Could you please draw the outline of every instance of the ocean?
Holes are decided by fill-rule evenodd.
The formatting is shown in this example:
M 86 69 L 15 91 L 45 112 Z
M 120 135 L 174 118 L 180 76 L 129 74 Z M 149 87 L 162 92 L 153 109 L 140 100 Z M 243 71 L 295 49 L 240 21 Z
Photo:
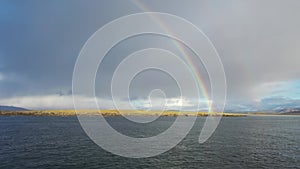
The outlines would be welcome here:
M 0 116 L 0 169 L 18 169 L 47 168 L 51 169 L 60 168 L 68 169 L 99 168 L 103 169 L 124 168 L 208 168 L 216 169 L 249 168 L 278 168 L 282 169 L 289 168 L 293 169 L 300 168 L 300 116 L 259 116 L 237 117 L 223 117 L 219 126 L 211 138 L 206 142 L 202 144 L 198 144 L 198 139 L 205 117 L 198 117 L 198 118 L 192 130 L 182 142 L 172 149 L 160 155 L 148 158 L 136 159 L 122 157 L 109 153 L 90 140 L 81 127 L 76 117 L 27 116 Z M 132 136 L 149 136 L 154 135 L 166 129 L 172 124 L 176 117 L 161 117 L 158 120 L 142 129 L 137 128 L 133 125 L 128 123 L 121 117 L 107 117 L 110 124 L 116 129 L 125 134 Z

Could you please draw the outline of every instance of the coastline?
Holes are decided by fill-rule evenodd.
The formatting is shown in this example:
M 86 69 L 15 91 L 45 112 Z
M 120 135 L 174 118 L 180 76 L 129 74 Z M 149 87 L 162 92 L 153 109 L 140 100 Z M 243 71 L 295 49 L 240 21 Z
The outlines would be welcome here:
M 157 111 L 133 110 L 77 110 L 79 111 L 71 110 L 28 110 L 24 111 L 0 111 L 0 116 L 74 116 L 78 115 L 85 116 L 93 116 L 97 115 L 108 116 L 123 116 L 121 115 L 130 116 L 182 116 L 203 116 L 203 117 L 211 115 L 215 116 L 234 117 L 243 117 L 248 116 L 248 114 L 236 113 L 216 113 L 200 112 L 170 111 L 163 111 L 165 112 Z

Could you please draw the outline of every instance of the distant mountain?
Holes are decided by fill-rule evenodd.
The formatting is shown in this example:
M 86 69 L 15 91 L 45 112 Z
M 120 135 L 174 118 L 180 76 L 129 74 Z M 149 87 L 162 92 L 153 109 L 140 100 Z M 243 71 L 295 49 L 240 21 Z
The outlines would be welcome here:
M 255 106 L 253 102 L 253 104 L 249 103 L 226 103 L 226 106 L 224 108 L 224 112 L 239 113 L 253 112 L 257 112 L 259 111 Z
M 283 115 L 300 115 L 300 108 L 298 107 L 293 107 L 295 108 L 291 108 L 279 109 L 277 112 Z
M 270 97 L 268 98 L 264 98 L 259 101 L 239 102 L 227 102 L 226 104 L 225 111 L 228 112 L 255 112 L 274 113 L 279 114 L 300 111 L 300 99 L 293 99 L 285 97 Z
M 289 108 L 278 108 L 274 110 L 274 112 L 283 114 L 286 113 L 300 112 L 300 108 L 298 107 L 291 107 Z
M 300 111 L 293 111 L 291 112 L 280 113 L 283 115 L 300 115 Z
M 268 98 L 262 99 L 260 104 L 261 108 L 261 110 L 266 111 L 271 111 L 279 113 L 282 113 L 300 109 L 300 100 L 281 97 L 276 97 L 274 98 Z
M 9 106 L 0 106 L 0 111 L 22 111 L 27 110 L 27 109 L 19 107 Z

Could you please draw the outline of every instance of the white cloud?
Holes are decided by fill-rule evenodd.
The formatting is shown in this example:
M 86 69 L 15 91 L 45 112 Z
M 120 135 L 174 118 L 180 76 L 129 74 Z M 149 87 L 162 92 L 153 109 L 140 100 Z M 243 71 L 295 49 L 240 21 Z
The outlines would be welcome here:
M 254 96 L 255 94 L 256 96 L 256 100 L 260 100 L 265 98 L 277 96 L 275 97 L 295 97 L 295 96 L 300 93 L 296 93 L 300 90 L 297 87 L 298 81 L 272 81 L 274 82 L 269 82 L 263 83 L 259 85 L 254 87 L 252 92 Z
M 199 100 L 191 100 L 181 97 L 176 98 L 158 98 L 150 100 L 146 99 L 132 100 L 131 101 L 117 100 L 113 101 L 109 99 L 103 99 L 97 98 L 97 101 L 100 108 L 105 109 L 116 109 L 115 105 L 119 109 L 141 109 L 164 110 L 197 110 L 197 104 L 199 104 L 200 109 L 206 109 L 208 103 L 211 103 L 211 101 Z M 0 105 L 8 105 L 21 107 L 29 109 L 74 109 L 73 101 L 73 97 L 70 95 L 44 95 L 42 96 L 28 96 L 16 97 L 4 99 L 0 99 Z M 95 98 L 82 96 L 77 97 L 80 101 L 80 108 L 88 109 L 94 107 L 95 103 Z
M 184 98 L 178 97 L 180 98 L 157 98 L 150 100 L 143 100 L 136 102 L 138 101 L 134 101 L 134 103 L 138 103 L 138 104 L 134 106 L 145 108 L 149 108 L 156 109 L 163 108 L 163 107 L 167 109 L 173 108 L 186 107 L 192 106 L 192 105 L 191 101 L 185 98 Z
M 143 109 L 162 110 L 181 110 L 179 109 L 186 110 L 191 110 L 198 111 L 196 110 L 203 109 L 207 109 L 208 106 L 207 105 L 211 103 L 211 101 L 203 100 L 193 100 L 183 97 L 175 97 L 173 98 L 157 98 L 150 100 L 136 100 L 132 101 L 132 105 L 136 107 L 138 109 Z M 199 109 L 197 107 L 198 103 L 199 105 Z
M 4 99 L 0 99 L 0 105 L 9 105 L 27 108 L 28 109 L 69 109 L 73 108 L 73 100 L 72 96 L 48 95 L 45 95 L 41 96 L 30 96 L 16 97 Z M 86 107 L 88 108 L 94 100 L 92 98 L 82 97 L 81 96 L 82 103 L 82 107 Z

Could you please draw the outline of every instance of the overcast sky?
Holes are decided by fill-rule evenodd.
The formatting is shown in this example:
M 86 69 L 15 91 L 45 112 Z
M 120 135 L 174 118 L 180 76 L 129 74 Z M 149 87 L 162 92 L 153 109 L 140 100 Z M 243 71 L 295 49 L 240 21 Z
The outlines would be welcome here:
M 288 102 L 298 104 L 300 99 L 300 19 L 300 0 L 230 0 L 226 1 L 216 0 L 175 1 L 171 0 L 161 1 L 157 0 L 149 1 L 112 0 L 108 1 L 81 1 L 73 0 L 25 1 L 1 0 L 0 6 L 0 105 L 10 105 L 41 109 L 54 108 L 72 108 L 72 76 L 75 63 L 80 51 L 84 44 L 93 33 L 109 22 L 125 15 L 146 11 L 152 11 L 169 13 L 185 18 L 201 29 L 210 39 L 219 53 L 225 69 L 228 91 L 227 101 L 228 105 L 235 105 L 254 108 L 262 108 L 270 103 L 278 105 Z M 111 75 L 118 64 L 125 57 L 136 50 L 148 47 L 161 47 L 176 52 L 176 48 L 168 38 L 158 37 L 153 35 L 129 39 L 115 47 L 106 57 L 105 63 L 101 69 L 101 78 L 97 78 L 97 94 L 101 102 L 109 108 L 113 105 L 109 101 L 110 84 Z M 168 85 L 172 79 L 156 72 L 148 72 L 142 77 L 138 77 L 132 87 L 131 99 L 142 99 L 139 104 L 144 103 L 150 90 L 159 87 L 165 90 L 170 103 L 178 96 L 178 87 Z M 207 73 L 200 63 L 196 63 L 198 69 L 203 77 L 205 84 L 209 86 Z M 196 99 L 188 97 L 180 100 L 190 107 Z M 147 107 L 147 103 L 138 106 Z M 125 98 L 119 98 L 120 102 Z M 82 98 L 88 100 L 91 98 Z

